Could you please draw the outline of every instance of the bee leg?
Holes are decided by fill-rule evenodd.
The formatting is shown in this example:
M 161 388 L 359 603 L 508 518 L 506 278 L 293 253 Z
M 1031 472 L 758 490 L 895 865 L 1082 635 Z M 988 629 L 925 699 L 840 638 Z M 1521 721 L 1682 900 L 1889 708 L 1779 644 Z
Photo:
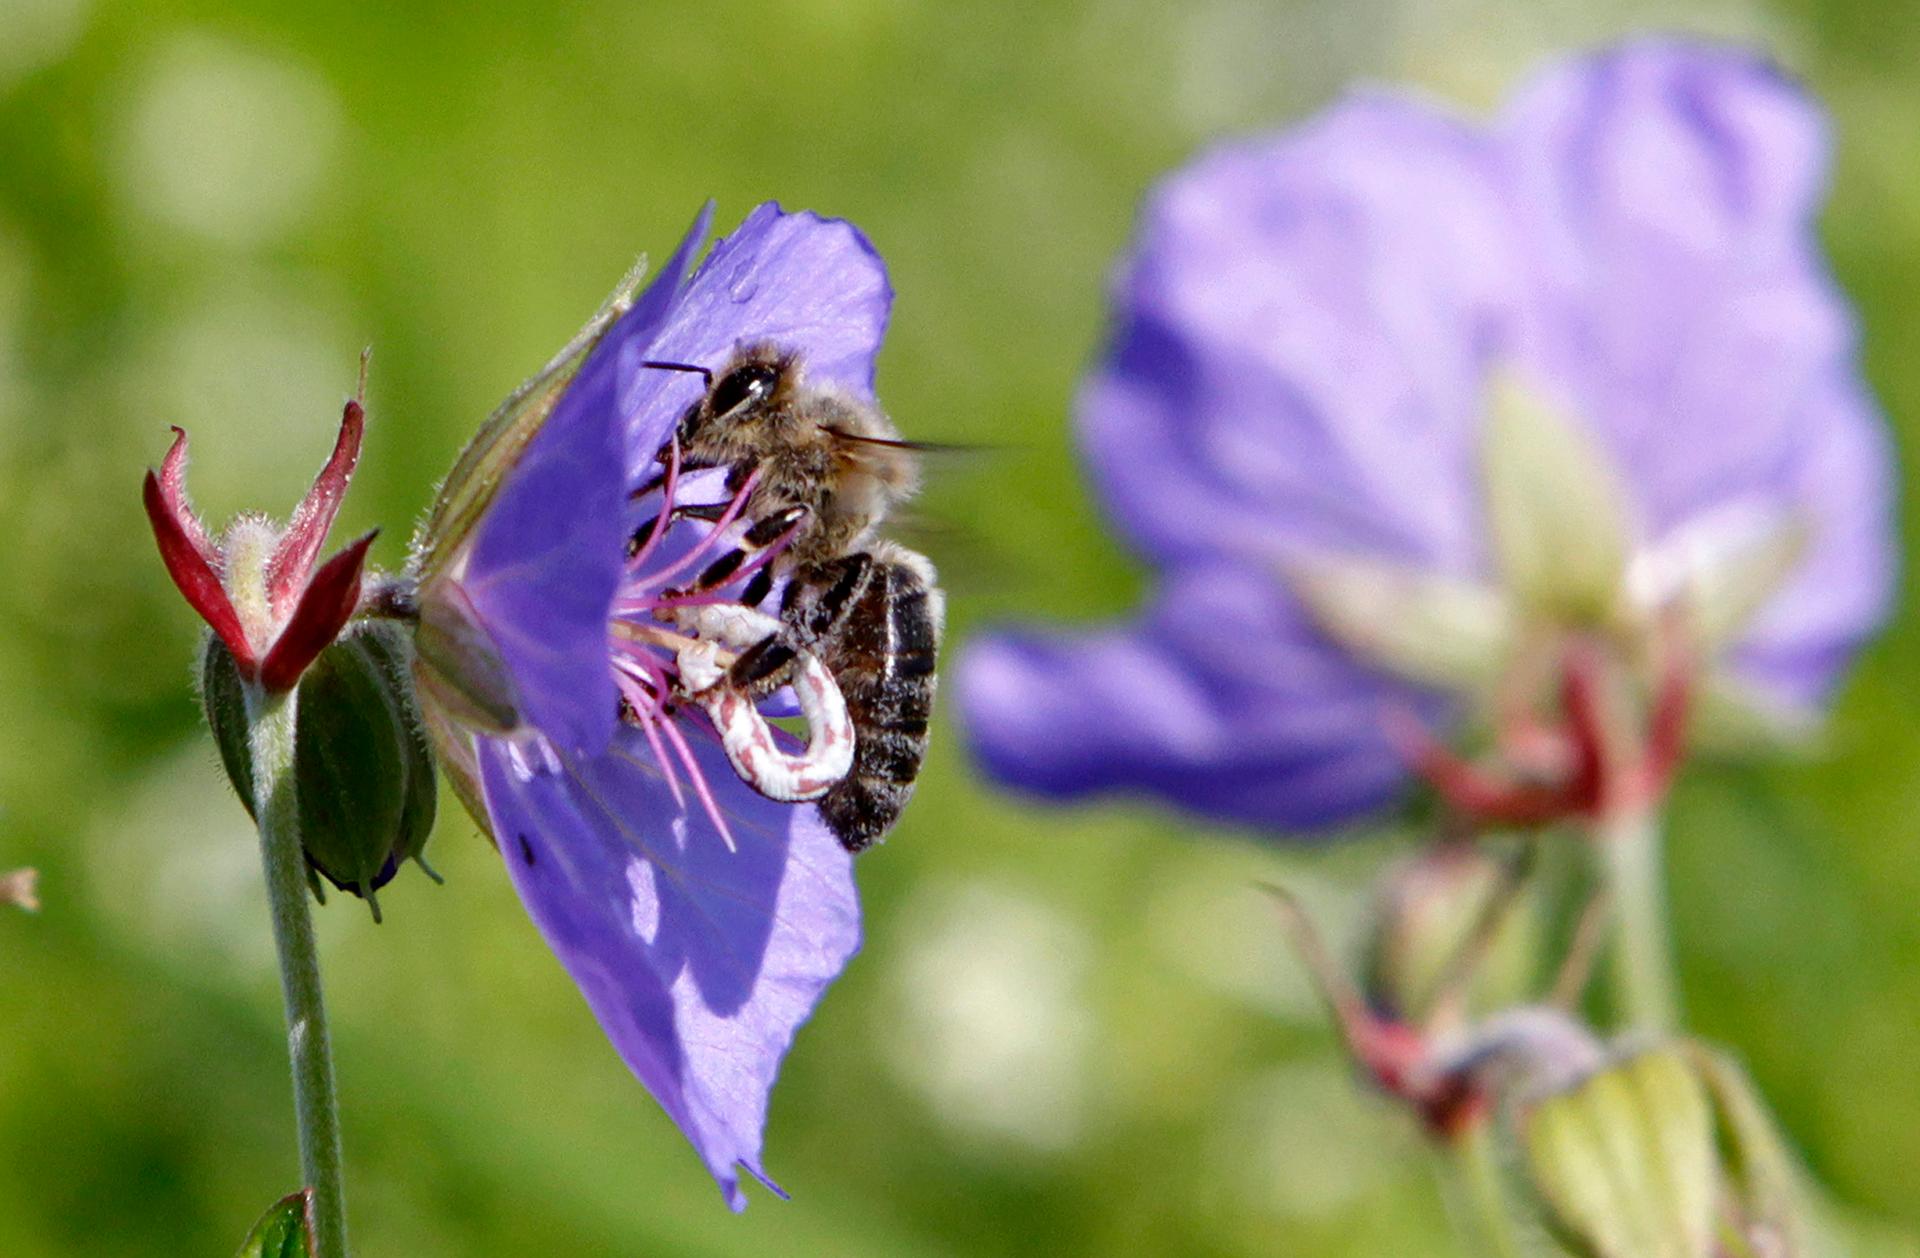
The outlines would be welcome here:
M 875 574 L 877 563 L 869 552 L 857 552 L 836 559 L 812 571 L 810 580 L 789 584 L 782 612 L 782 620 L 808 642 L 816 642 L 829 636 L 854 610 Z
M 808 508 L 801 506 L 792 506 L 757 520 L 747 529 L 740 543 L 715 559 L 684 589 L 675 591 L 676 594 L 700 593 L 720 588 L 733 579 L 736 572 L 754 555 L 788 535 L 802 524 L 808 515 Z M 773 580 L 770 566 L 761 568 L 750 581 L 742 601 L 750 607 L 765 599 Z
M 743 692 L 763 696 L 789 684 L 794 665 L 801 655 L 799 648 L 789 641 L 790 634 L 783 625 L 782 631 L 763 638 L 749 647 L 738 656 L 728 671 L 729 682 Z
M 697 519 L 712 523 L 722 518 L 728 508 L 726 503 L 700 504 L 677 507 L 668 515 L 669 523 L 683 519 Z M 638 527 L 628 540 L 627 554 L 630 559 L 650 542 L 660 522 L 659 515 L 653 515 Z
M 667 474 L 664 470 L 656 473 L 629 494 L 628 498 L 629 502 L 638 501 L 662 489 L 667 479 Z M 716 462 L 683 457 L 678 465 L 679 472 L 707 470 L 719 466 Z M 663 463 L 667 462 L 667 450 L 663 448 L 657 461 Z
M 847 776 L 852 767 L 855 739 L 853 725 L 837 683 L 820 659 L 810 652 L 794 653 L 784 666 L 808 729 L 806 745 L 796 753 L 783 749 L 774 728 L 758 710 L 754 695 L 733 684 L 731 671 L 720 666 L 717 656 L 719 646 L 745 647 L 749 655 L 777 639 L 782 625 L 771 616 L 738 606 L 719 605 L 700 608 L 692 618 L 702 640 L 681 649 L 678 660 L 682 687 L 707 713 L 721 737 L 723 749 L 739 777 L 764 796 L 784 803 L 817 800 Z

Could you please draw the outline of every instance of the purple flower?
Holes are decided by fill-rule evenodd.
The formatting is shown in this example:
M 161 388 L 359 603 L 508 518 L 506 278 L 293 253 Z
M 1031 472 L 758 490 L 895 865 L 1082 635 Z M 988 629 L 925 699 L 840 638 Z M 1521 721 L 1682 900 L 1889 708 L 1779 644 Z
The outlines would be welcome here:
M 734 774 L 699 706 L 674 700 L 679 606 L 736 600 L 756 561 L 710 597 L 675 594 L 739 531 L 673 517 L 703 478 L 680 475 L 634 500 L 659 471 L 676 421 L 700 394 L 698 377 L 644 365 L 649 359 L 718 366 L 741 342 L 774 341 L 799 351 L 810 376 L 867 393 L 892 298 L 880 258 L 850 224 L 761 205 L 688 277 L 691 256 L 707 235 L 711 206 L 638 300 L 620 302 L 501 412 L 463 456 L 421 545 L 421 678 L 439 740 L 458 788 L 493 834 L 520 897 L 626 1062 L 689 1137 L 736 1210 L 745 1207 L 736 1167 L 765 1181 L 759 1162 L 770 1087 L 793 1033 L 859 945 L 858 907 L 849 858 L 811 805 L 775 804 Z
M 1852 653 L 1883 616 L 1893 568 L 1887 438 L 1856 364 L 1853 319 L 1822 263 L 1814 228 L 1828 151 L 1821 114 L 1800 88 L 1752 56 L 1683 42 L 1645 41 L 1549 68 L 1484 127 L 1399 96 L 1356 95 L 1296 130 L 1212 151 L 1156 191 L 1117 283 L 1114 341 L 1079 397 L 1079 429 L 1102 501 L 1125 536 L 1159 571 L 1157 592 L 1137 620 L 1084 633 L 1018 630 L 977 639 L 957 669 L 961 708 L 976 754 L 1002 780 L 1051 797 L 1114 789 L 1144 791 L 1209 815 L 1264 827 L 1310 828 L 1343 822 L 1387 802 L 1405 784 L 1407 760 L 1387 714 L 1480 715 L 1558 635 L 1588 634 L 1650 694 L 1664 644 L 1685 657 L 1697 739 L 1729 741 L 1784 732 L 1818 711 Z

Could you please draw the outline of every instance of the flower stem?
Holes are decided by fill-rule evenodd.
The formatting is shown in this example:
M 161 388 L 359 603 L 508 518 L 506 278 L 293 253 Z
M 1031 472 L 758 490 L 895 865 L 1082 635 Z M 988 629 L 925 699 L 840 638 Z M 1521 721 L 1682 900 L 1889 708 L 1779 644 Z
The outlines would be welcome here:
M 1467 1251 L 1490 1258 L 1525 1258 L 1530 1251 L 1523 1242 L 1503 1178 L 1491 1122 L 1477 1122 L 1461 1133 L 1450 1147 L 1451 1178 L 1455 1186 L 1456 1212 Z
M 1595 823 L 1590 838 L 1597 848 L 1617 924 L 1611 966 L 1615 1008 L 1633 1028 L 1656 1032 L 1671 1031 L 1679 1021 L 1664 890 L 1659 819 L 1654 809 L 1624 809 Z
M 249 686 L 247 697 L 257 819 L 275 943 L 281 972 L 292 1071 L 303 1183 L 313 1191 L 314 1258 L 347 1258 L 341 1142 L 330 1045 L 298 821 L 294 768 L 296 693 L 269 695 Z

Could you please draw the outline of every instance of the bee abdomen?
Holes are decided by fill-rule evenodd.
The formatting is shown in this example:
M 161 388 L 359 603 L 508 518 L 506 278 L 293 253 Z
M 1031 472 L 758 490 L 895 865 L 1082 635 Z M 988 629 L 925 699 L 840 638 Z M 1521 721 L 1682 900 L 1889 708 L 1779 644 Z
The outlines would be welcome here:
M 852 770 L 820 800 L 820 812 L 844 847 L 856 853 L 878 841 L 894 824 L 910 798 L 927 750 L 928 728 L 936 686 L 934 663 L 940 631 L 939 606 L 917 564 L 878 561 L 830 647 L 825 660 L 838 681 L 857 735 Z

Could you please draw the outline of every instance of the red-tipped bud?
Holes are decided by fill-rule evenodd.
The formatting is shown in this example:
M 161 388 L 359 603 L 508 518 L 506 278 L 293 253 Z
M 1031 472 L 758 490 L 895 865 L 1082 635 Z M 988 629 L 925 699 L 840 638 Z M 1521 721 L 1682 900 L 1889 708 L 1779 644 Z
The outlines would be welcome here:
M 373 529 L 324 564 L 301 591 L 297 605 L 260 668 L 260 684 L 271 693 L 290 689 L 321 651 L 341 633 L 359 603 L 366 553 L 379 532 Z
M 285 529 L 274 533 L 253 522 L 237 525 L 216 543 L 188 504 L 184 485 L 187 437 L 180 428 L 158 472 L 148 470 L 143 489 L 144 504 L 165 566 L 178 589 L 230 653 L 243 680 L 275 693 L 289 690 L 323 649 L 340 635 L 358 605 L 367 551 L 375 534 L 367 534 L 315 570 L 315 565 L 357 463 L 364 433 L 364 408 L 358 400 L 346 403 L 334 449 Z
M 277 548 L 267 563 L 266 580 L 268 594 L 274 606 L 281 614 L 300 593 L 301 586 L 311 572 L 333 523 L 359 457 L 364 431 L 364 408 L 358 399 L 345 404 L 335 448 L 305 497 L 296 508 Z
M 164 563 L 176 587 L 232 653 L 245 673 L 256 668 L 255 655 L 242 622 L 215 568 L 221 557 L 209 542 L 202 525 L 185 502 L 182 487 L 187 436 L 184 431 L 175 428 L 176 438 L 164 461 L 161 475 L 149 470 L 143 486 L 143 500 Z

